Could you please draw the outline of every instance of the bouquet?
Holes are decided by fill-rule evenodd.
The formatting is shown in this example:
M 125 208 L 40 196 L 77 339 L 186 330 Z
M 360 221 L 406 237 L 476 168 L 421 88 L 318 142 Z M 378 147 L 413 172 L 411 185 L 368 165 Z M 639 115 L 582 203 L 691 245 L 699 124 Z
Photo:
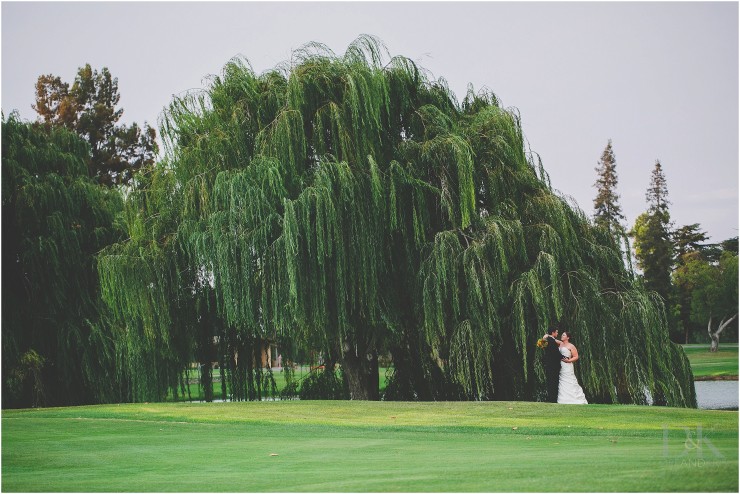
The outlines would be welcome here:
M 541 349 L 543 349 L 548 346 L 549 342 L 544 338 L 537 340 L 537 347 Z

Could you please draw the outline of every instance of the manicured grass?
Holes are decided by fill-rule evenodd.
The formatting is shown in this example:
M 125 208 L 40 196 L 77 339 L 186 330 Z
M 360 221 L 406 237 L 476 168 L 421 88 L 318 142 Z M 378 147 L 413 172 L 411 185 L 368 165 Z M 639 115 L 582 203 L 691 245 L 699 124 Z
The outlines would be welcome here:
M 737 380 L 738 372 L 738 344 L 721 343 L 717 352 L 713 353 L 709 351 L 709 343 L 705 344 L 697 344 L 683 345 L 684 350 L 688 357 L 695 377 L 699 380 L 733 376 Z
M 2 491 L 323 491 L 328 492 L 399 491 L 738 491 L 738 412 L 649 407 L 594 405 L 583 406 L 514 402 L 452 402 L 430 403 L 290 401 L 286 402 L 137 404 L 6 411 L 2 413 Z
M 186 391 L 184 395 L 180 394 L 176 400 L 170 390 L 165 401 L 189 401 L 187 388 L 189 390 L 191 399 L 195 401 L 200 401 L 204 399 L 204 391 L 200 384 L 200 374 L 198 369 L 188 369 L 187 373 L 188 379 L 188 383 L 186 383 Z M 221 377 L 218 369 L 213 369 L 213 385 L 214 399 L 219 400 L 223 399 L 221 383 Z M 379 370 L 379 392 L 382 394 L 386 389 L 389 377 L 392 375 L 393 369 L 382 367 Z M 285 374 L 279 367 L 272 370 L 278 394 L 285 388 L 286 384 Z M 311 371 L 309 366 L 300 366 L 295 369 L 294 378 L 299 384 L 308 376 Z M 231 392 L 231 386 L 227 378 L 227 397 Z

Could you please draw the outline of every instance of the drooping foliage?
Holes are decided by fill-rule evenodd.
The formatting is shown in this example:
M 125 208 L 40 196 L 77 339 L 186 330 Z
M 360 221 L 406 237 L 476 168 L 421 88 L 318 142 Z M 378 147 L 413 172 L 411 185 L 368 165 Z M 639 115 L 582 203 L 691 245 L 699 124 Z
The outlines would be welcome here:
M 118 334 L 121 328 L 113 327 L 109 312 L 101 299 L 95 256 L 104 246 L 121 240 L 122 231 L 115 218 L 122 206 L 119 192 L 98 186 L 88 177 L 86 165 L 90 153 L 88 145 L 73 133 L 60 128 L 46 130 L 39 126 L 22 122 L 12 113 L 2 124 L 2 377 L 3 407 L 81 404 L 125 400 L 125 376 L 120 375 L 115 364 L 122 351 Z
M 543 357 L 534 344 L 548 326 L 558 321 L 578 333 L 579 375 L 592 402 L 644 403 L 648 392 L 656 403 L 695 407 L 691 370 L 681 349 L 668 341 L 663 303 L 647 293 L 624 266 L 619 248 L 606 230 L 594 228 L 584 213 L 551 190 L 544 168 L 525 145 L 518 112 L 503 108 L 493 93 L 470 89 L 460 104 L 442 80 L 434 80 L 407 58 L 389 57 L 377 39 L 363 35 L 341 57 L 315 43 L 296 51 L 289 62 L 257 76 L 245 60 L 233 59 L 206 89 L 176 98 L 162 116 L 166 157 L 126 200 L 128 240 L 105 250 L 100 259 L 104 296 L 142 345 L 169 362 L 156 377 L 166 386 L 167 368 L 178 371 L 177 343 L 189 339 L 183 314 L 199 303 L 195 318 L 211 313 L 220 343 L 230 334 L 233 348 L 219 343 L 219 352 L 239 356 L 232 369 L 246 365 L 244 387 L 259 386 L 258 349 L 263 340 L 280 340 L 283 348 L 307 348 L 321 353 L 327 370 L 339 363 L 352 399 L 378 399 L 378 355 L 391 355 L 395 369 L 385 399 L 542 399 L 544 384 Z

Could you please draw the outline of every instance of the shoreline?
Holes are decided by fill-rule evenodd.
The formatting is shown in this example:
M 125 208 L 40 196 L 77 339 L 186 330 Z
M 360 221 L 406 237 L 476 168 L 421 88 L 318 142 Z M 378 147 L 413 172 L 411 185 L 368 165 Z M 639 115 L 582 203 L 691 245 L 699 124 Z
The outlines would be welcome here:
M 738 381 L 738 375 L 709 375 L 707 376 L 694 376 L 694 381 Z

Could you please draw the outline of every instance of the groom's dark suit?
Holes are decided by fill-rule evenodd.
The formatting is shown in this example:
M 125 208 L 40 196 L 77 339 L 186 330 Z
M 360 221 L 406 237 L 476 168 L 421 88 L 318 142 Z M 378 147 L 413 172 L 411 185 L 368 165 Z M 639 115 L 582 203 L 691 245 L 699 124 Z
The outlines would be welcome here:
M 555 340 L 551 335 L 547 335 L 546 340 L 549 343 L 545 349 L 544 363 L 547 385 L 547 402 L 557 403 L 559 376 L 561 365 L 560 363 L 562 358 L 559 348 Z

